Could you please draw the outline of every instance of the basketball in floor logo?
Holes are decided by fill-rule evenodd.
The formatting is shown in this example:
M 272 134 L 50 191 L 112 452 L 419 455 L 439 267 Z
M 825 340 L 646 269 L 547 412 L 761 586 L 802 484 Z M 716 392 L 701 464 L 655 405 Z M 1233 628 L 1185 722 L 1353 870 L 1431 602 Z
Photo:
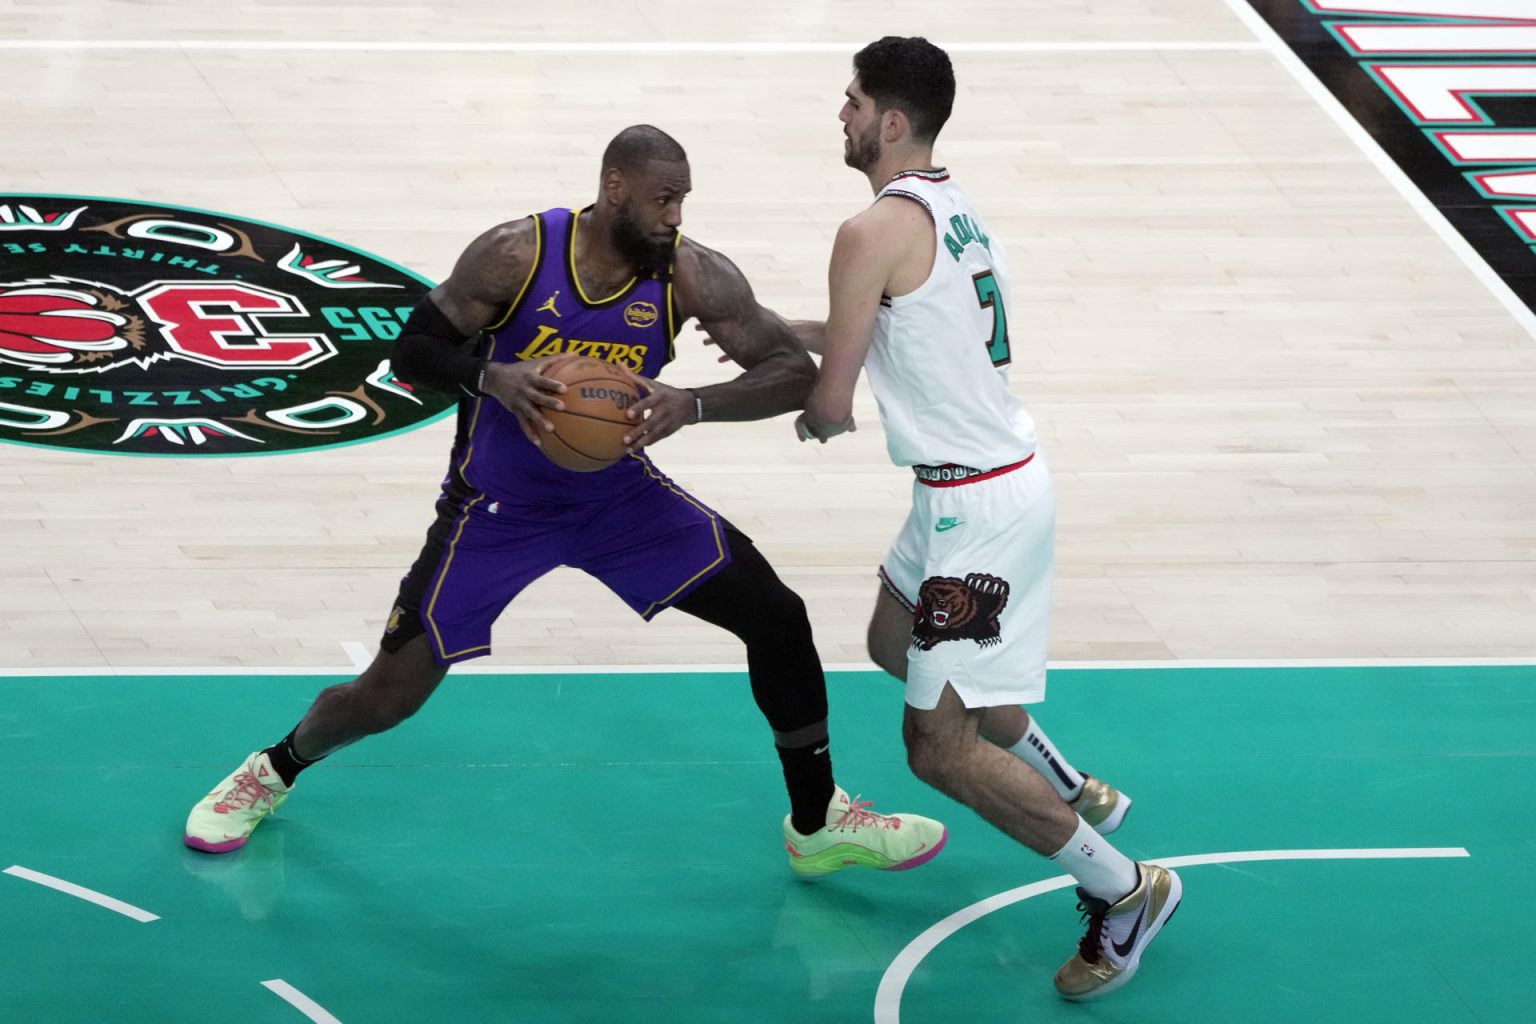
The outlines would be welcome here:
M 393 376 L 389 360 L 391 342 L 431 284 L 392 263 L 329 240 L 218 213 L 114 199 L 37 195 L 0 195 L 0 440 L 96 452 L 187 456 L 265 454 L 329 447 L 387 436 L 438 418 L 456 402 L 451 396 L 416 391 Z

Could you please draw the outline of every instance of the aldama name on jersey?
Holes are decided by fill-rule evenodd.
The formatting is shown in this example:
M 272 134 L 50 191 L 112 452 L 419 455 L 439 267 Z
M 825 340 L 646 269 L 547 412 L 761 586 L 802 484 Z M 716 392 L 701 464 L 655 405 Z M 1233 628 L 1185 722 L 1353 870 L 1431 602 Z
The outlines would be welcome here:
M 955 260 L 959 261 L 967 244 L 976 243 L 990 250 L 990 240 L 977 223 L 967 214 L 957 214 L 950 218 L 950 230 L 944 234 L 944 244 L 947 250 Z
M 1455 168 L 1473 168 L 1460 172 L 1471 186 L 1529 246 L 1536 246 L 1536 205 L 1536 169 L 1536 105 L 1507 105 L 1502 123 L 1489 115 L 1478 99 L 1536 96 L 1536 0 L 1297 0 L 1319 17 L 1347 16 L 1349 20 L 1324 20 L 1324 27 Z

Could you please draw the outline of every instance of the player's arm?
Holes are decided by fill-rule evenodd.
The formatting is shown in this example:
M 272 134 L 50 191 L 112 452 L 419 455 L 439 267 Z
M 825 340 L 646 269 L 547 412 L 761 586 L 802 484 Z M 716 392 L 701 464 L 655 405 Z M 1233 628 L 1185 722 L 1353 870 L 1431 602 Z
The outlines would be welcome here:
M 854 390 L 872 342 L 881 298 L 893 271 L 901 247 L 893 244 L 888 219 L 879 205 L 845 222 L 837 233 L 829 266 L 829 312 L 822 331 L 822 357 L 819 378 L 795 427 L 802 441 L 814 438 L 822 441 L 855 428 L 852 412 Z
M 790 320 L 786 322 L 803 348 L 812 353 L 819 355 L 824 354 L 825 348 L 824 338 L 826 325 L 824 321 L 800 320 Z
M 768 418 L 800 408 L 815 381 L 815 366 L 784 319 L 759 304 L 742 272 L 727 257 L 685 239 L 679 250 L 674 271 L 674 295 L 679 319 L 695 318 L 725 354 L 745 370 L 732 380 L 686 391 L 641 378 L 649 394 L 629 411 L 631 418 L 644 421 L 625 441 L 635 448 L 653 443 L 702 418 L 709 420 L 736 421 Z
M 770 314 L 782 320 L 803 348 L 812 353 L 820 355 L 823 351 L 824 321 L 789 320 L 770 310 Z M 702 324 L 695 323 L 695 331 L 704 332 L 703 344 L 707 346 L 717 346 L 715 339 L 706 332 Z M 727 353 L 720 355 L 718 361 L 723 363 L 732 361 L 732 357 Z
M 526 435 L 537 445 L 540 432 L 554 429 L 539 410 L 563 408 L 557 397 L 566 387 L 541 373 L 554 359 L 515 363 L 491 362 L 464 350 L 464 342 L 489 326 L 511 303 L 533 272 L 537 248 L 534 222 L 529 218 L 495 227 L 474 240 L 460 256 L 449 278 L 430 291 L 410 316 L 392 351 L 392 368 L 406 382 L 461 396 L 491 395 L 517 416 Z

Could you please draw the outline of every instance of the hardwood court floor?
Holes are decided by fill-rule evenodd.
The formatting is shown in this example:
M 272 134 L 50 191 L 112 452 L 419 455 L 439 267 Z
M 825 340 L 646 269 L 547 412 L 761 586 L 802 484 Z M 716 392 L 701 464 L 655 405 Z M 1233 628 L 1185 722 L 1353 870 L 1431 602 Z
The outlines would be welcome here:
M 961 94 L 939 151 L 1013 252 L 1014 386 L 1033 409 L 1059 485 L 1061 536 L 1052 654 L 1058 659 L 1532 656 L 1536 345 L 1281 66 L 1219 0 L 1059 4 L 793 4 L 766 22 L 728 5 L 585 3 L 556 11 L 468 1 L 445 8 L 333 3 L 212 9 L 185 3 L 84 2 L 0 4 L 0 142 L 6 189 L 155 199 L 252 217 L 338 239 L 441 280 L 463 244 L 492 223 L 550 205 L 589 202 L 603 143 L 623 124 L 649 120 L 673 132 L 691 152 L 696 187 L 683 229 L 736 258 L 767 303 L 791 315 L 821 315 L 825 263 L 835 225 L 868 201 L 863 180 L 841 165 L 837 111 L 854 47 L 882 31 L 923 32 L 955 46 Z M 452 431 L 448 423 L 343 451 L 245 460 L 121 459 L 0 446 L 0 663 L 11 667 L 347 666 L 342 641 L 370 650 L 427 523 Z M 753 535 L 809 603 L 826 660 L 857 664 L 876 565 L 905 511 L 909 478 L 887 464 L 872 401 L 859 398 L 860 432 L 825 447 L 795 444 L 787 421 L 687 429 L 654 453 L 663 467 Z M 673 613 L 646 627 L 586 577 L 560 572 L 536 585 L 501 623 L 492 664 L 739 663 L 732 638 Z M 668 381 L 697 385 L 727 373 L 686 329 Z
M 1474 669 L 1086 670 L 1059 673 L 1044 722 L 1080 766 L 1120 784 L 1137 801 L 1115 843 L 1136 858 L 1188 857 L 1185 902 L 1127 988 L 1090 1008 L 1060 1002 L 1049 980 L 1080 934 L 1070 889 L 1019 900 L 1014 890 L 1058 873 L 908 775 L 899 750 L 900 691 L 873 673 L 839 673 L 831 682 L 838 777 L 885 809 L 912 809 L 947 821 L 951 842 L 933 862 L 909 873 L 845 873 L 810 886 L 790 878 L 778 831 L 784 802 L 775 759 L 739 674 L 466 676 L 450 683 L 417 719 L 315 768 L 243 851 L 215 858 L 180 847 L 185 809 L 249 748 L 280 732 L 322 678 L 18 678 L 0 682 L 0 811 L 9 832 L 1 861 L 91 888 L 160 916 L 146 924 L 16 877 L 0 877 L 0 927 L 9 938 L 0 976 L 0 1017 L 57 1024 L 300 1020 L 263 982 L 283 980 L 346 1024 L 413 1022 L 804 1021 L 948 1022 L 1069 1021 L 1207 1022 L 1392 1021 L 1401 1024 L 1517 1024 L 1529 1020 L 1528 856 L 1536 834 L 1520 803 L 1536 782 L 1531 668 Z M 1256 859 L 1212 864 L 1209 855 L 1246 851 Z M 985 916 L 974 905 L 1013 892 Z

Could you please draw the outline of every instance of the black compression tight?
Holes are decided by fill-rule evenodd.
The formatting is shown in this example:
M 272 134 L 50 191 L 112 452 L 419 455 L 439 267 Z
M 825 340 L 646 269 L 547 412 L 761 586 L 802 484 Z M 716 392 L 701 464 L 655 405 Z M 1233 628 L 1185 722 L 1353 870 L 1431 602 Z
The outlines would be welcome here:
M 725 530 L 732 558 L 731 564 L 707 580 L 674 607 L 731 632 L 745 643 L 753 698 L 775 732 L 784 737 L 825 721 L 828 713 L 826 683 L 803 600 L 783 582 L 748 538 L 732 529 Z

